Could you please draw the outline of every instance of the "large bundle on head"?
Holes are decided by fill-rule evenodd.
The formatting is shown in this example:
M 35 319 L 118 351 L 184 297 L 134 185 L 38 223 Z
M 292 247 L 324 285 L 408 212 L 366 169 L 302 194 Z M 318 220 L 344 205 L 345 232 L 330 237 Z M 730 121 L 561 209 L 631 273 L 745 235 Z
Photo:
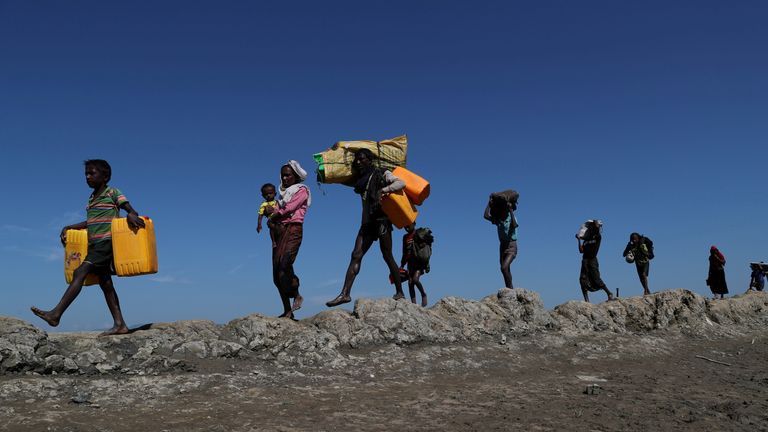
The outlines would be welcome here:
M 519 193 L 514 190 L 504 190 L 504 191 L 492 193 L 492 197 L 496 200 L 500 200 L 507 204 L 512 210 L 517 210 L 517 202 L 519 198 Z
M 499 192 L 495 192 L 491 194 L 490 209 L 490 213 L 491 221 L 496 224 L 505 220 L 510 215 L 510 211 L 514 211 L 517 210 L 517 202 L 519 198 L 519 192 L 510 189 Z M 518 226 L 513 213 L 512 219 L 515 228 Z
M 373 141 L 340 141 L 328 150 L 315 154 L 314 158 L 317 165 L 317 180 L 322 183 L 336 183 L 351 185 L 353 181 L 352 164 L 355 152 L 364 148 L 370 150 L 376 158 L 374 165 L 381 168 L 391 170 L 398 166 L 406 167 L 407 143 L 407 136 L 402 136 L 377 142 Z

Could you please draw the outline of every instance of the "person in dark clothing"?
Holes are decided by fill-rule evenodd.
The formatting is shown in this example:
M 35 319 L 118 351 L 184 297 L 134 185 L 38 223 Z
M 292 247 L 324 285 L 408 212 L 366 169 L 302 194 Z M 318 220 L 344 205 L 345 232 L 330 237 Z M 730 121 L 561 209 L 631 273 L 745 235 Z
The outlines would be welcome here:
M 609 300 L 613 300 L 613 296 L 601 278 L 597 256 L 601 242 L 601 237 L 600 228 L 602 224 L 599 220 L 590 220 L 585 224 L 587 229 L 583 236 L 576 235 L 579 251 L 582 255 L 582 260 L 579 281 L 585 302 L 589 302 L 588 292 L 595 292 L 601 290 L 605 291 Z
M 748 291 L 754 290 L 759 291 L 763 291 L 765 283 L 765 271 L 763 270 L 764 262 L 758 263 L 750 263 L 751 272 L 750 283 Z
M 410 297 L 411 303 L 416 303 L 416 288 L 420 292 L 421 298 L 421 306 L 426 307 L 428 303 L 427 294 L 419 278 L 429 271 L 429 266 L 417 259 L 414 253 L 414 240 L 416 228 L 415 223 L 405 227 L 406 232 L 403 237 L 402 242 L 402 256 L 400 266 L 401 270 L 407 268 L 405 273 L 408 283 Z M 401 280 L 403 277 L 403 271 L 401 271 Z
M 714 299 L 718 299 L 718 295 L 721 300 L 728 291 L 724 269 L 726 261 L 724 256 L 714 244 L 710 249 L 709 262 L 709 269 L 707 283 L 714 296 Z
M 650 252 L 643 236 L 635 232 L 630 235 L 629 242 L 625 248 L 623 255 L 626 259 L 629 255 L 633 261 L 627 260 L 630 262 L 634 262 L 643 290 L 643 295 L 650 295 L 648 280 L 650 259 Z
M 387 194 L 401 190 L 405 188 L 405 183 L 389 171 L 378 168 L 374 166 L 375 157 L 369 149 L 360 149 L 355 154 L 353 164 L 353 172 L 355 176 L 354 190 L 362 198 L 362 217 L 361 226 L 357 234 L 354 247 L 341 292 L 336 298 L 326 302 L 326 306 L 331 307 L 337 306 L 351 301 L 351 289 L 355 279 L 360 270 L 362 259 L 374 242 L 379 241 L 381 253 L 388 267 L 395 286 L 396 292 L 392 299 L 399 300 L 405 298 L 402 288 L 402 284 L 398 267 L 392 251 L 392 224 L 381 208 L 381 198 Z

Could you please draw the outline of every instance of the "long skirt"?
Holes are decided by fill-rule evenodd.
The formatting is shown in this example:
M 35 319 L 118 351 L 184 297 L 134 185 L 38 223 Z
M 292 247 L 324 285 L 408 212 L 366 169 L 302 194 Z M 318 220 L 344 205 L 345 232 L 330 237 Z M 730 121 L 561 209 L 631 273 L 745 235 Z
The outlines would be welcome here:
M 596 257 L 594 258 L 582 258 L 581 270 L 579 280 L 582 290 L 591 292 L 595 292 L 600 290 L 607 289 L 605 284 L 601 278 L 599 268 L 599 263 Z
M 276 246 L 273 250 L 272 265 L 273 263 L 273 282 L 282 295 L 292 298 L 298 296 L 299 280 L 294 271 L 293 265 L 296 259 L 303 237 L 303 224 L 297 223 L 291 223 L 289 224 L 277 224 L 275 231 L 276 239 Z
M 710 269 L 708 277 L 707 282 L 713 294 L 728 294 L 728 290 L 725 275 L 724 269 Z

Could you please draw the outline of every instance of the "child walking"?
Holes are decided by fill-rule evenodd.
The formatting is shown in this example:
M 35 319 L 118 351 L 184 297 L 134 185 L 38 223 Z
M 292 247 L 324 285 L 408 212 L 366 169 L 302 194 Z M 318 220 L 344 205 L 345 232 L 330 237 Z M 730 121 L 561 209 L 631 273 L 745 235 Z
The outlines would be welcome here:
M 87 274 L 96 274 L 114 323 L 112 328 L 100 334 L 103 335 L 125 334 L 129 332 L 122 315 L 117 294 L 111 278 L 113 263 L 111 224 L 112 219 L 118 218 L 120 209 L 126 210 L 128 225 L 133 229 L 143 228 L 145 224 L 126 198 L 118 189 L 108 186 L 111 176 L 111 168 L 107 161 L 98 159 L 84 161 L 86 182 L 93 190 L 87 205 L 87 220 L 73 225 L 65 226 L 62 230 L 60 236 L 62 244 L 66 244 L 66 231 L 70 229 L 88 229 L 88 253 L 80 266 L 74 271 L 72 280 L 58 304 L 51 311 L 45 311 L 33 306 L 31 309 L 33 313 L 54 327 L 58 326 L 62 315 L 80 293 Z
M 416 235 L 415 223 L 405 227 L 406 232 L 403 237 L 403 248 L 400 268 L 401 280 L 407 274 L 407 279 L 411 303 L 416 303 L 416 297 L 415 288 L 418 288 L 421 296 L 421 306 L 426 307 L 428 303 L 426 292 L 419 278 L 425 273 L 429 271 L 429 265 L 424 263 L 416 256 L 415 249 L 415 233 Z M 407 264 L 407 272 L 405 269 Z
M 275 198 L 276 196 L 276 186 L 270 183 L 266 183 L 261 188 L 261 193 L 264 200 L 261 204 L 258 211 L 257 233 L 260 233 L 262 229 L 262 220 L 264 216 L 265 209 L 268 207 L 273 208 L 276 206 L 277 202 Z M 276 242 L 274 232 L 274 226 L 268 218 L 267 223 L 273 248 L 276 247 Z

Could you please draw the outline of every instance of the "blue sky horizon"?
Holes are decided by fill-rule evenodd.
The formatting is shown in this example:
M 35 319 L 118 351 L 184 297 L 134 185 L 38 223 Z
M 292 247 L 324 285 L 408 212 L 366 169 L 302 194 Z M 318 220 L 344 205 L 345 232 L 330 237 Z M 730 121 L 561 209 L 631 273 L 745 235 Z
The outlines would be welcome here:
M 731 295 L 747 290 L 750 261 L 768 261 L 763 153 L 768 135 L 768 58 L 766 54 L 768 4 L 754 0 L 729 4 L 714 1 L 650 2 L 400 2 L 186 2 L 0 1 L 0 186 L 3 208 L 0 218 L 0 269 L 5 278 L 0 315 L 17 317 L 53 331 L 29 312 L 29 307 L 53 308 L 65 289 L 59 231 L 63 225 L 84 220 L 88 195 L 82 164 L 85 159 L 104 158 L 113 165 L 112 185 L 121 189 L 139 213 L 155 220 L 160 270 L 156 275 L 114 279 L 126 320 L 132 324 L 206 318 L 221 323 L 251 313 L 279 315 L 281 307 L 271 277 L 268 234 L 255 232 L 260 185 L 277 182 L 280 165 L 296 158 L 309 172 L 313 203 L 307 215 L 304 240 L 295 266 L 307 301 L 298 318 L 318 313 L 339 291 L 360 219 L 360 201 L 347 186 L 315 184 L 312 155 L 341 140 L 380 139 L 409 135 L 408 168 L 432 182 L 432 195 L 420 209 L 418 225 L 431 227 L 436 237 L 431 271 L 423 280 L 432 305 L 445 295 L 479 299 L 502 287 L 495 228 L 481 217 L 489 193 L 510 188 L 519 190 L 519 255 L 511 267 L 515 286 L 537 291 L 547 307 L 582 298 L 578 284 L 580 260 L 574 235 L 584 219 L 603 219 L 604 237 L 599 257 L 604 281 L 627 297 L 643 292 L 633 268 L 620 255 L 633 230 L 653 238 L 657 257 L 651 262 L 650 290 L 685 288 L 706 296 L 708 247 L 716 244 L 727 257 L 726 274 Z M 99 288 L 87 287 L 64 316 L 58 331 L 94 330 L 110 327 L 111 320 Z M 353 298 L 392 296 L 378 246 L 373 245 L 353 289 Z M 402 231 L 394 232 L 394 244 L 399 245 Z

